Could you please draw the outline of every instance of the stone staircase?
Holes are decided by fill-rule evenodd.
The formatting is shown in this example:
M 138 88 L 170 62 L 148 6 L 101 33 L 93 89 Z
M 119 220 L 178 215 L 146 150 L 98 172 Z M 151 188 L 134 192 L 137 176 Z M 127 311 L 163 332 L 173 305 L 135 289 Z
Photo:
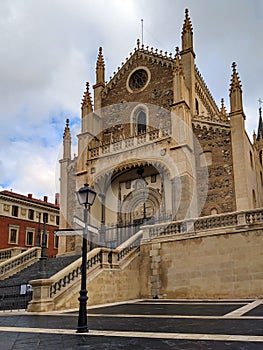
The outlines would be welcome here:
M 25 309 L 28 303 L 32 298 L 32 289 L 26 287 L 31 279 L 40 279 L 41 275 L 40 271 L 42 262 L 39 260 L 34 263 L 21 271 L 5 279 L 0 281 L 0 310 Z M 50 258 L 45 260 L 45 265 L 46 278 L 48 278 L 72 263 L 79 258 L 78 254 L 73 256 L 63 256 L 54 258 Z M 24 288 L 20 286 L 24 286 L 25 290 Z

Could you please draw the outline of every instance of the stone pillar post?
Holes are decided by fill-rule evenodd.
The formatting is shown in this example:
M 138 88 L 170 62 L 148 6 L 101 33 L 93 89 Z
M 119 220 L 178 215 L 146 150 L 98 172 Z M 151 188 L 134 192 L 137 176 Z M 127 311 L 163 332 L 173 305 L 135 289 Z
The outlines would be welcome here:
M 50 311 L 54 310 L 54 303 L 51 297 L 50 296 L 50 288 L 54 281 L 50 279 L 40 279 L 36 280 L 32 280 L 28 283 L 32 286 L 33 290 L 33 296 L 32 300 L 29 304 L 28 307 L 28 311 L 31 312 L 43 312 Z

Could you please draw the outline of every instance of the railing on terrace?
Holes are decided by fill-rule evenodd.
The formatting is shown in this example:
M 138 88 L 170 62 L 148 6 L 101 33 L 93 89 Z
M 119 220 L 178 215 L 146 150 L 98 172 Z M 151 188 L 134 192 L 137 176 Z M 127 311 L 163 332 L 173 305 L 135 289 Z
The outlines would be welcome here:
M 20 254 L 0 263 L 0 279 L 3 279 L 10 276 L 15 273 L 30 265 L 40 257 L 41 250 L 42 249 L 38 247 L 34 247 Z
M 219 228 L 240 226 L 245 225 L 251 225 L 263 223 L 263 208 L 252 210 L 229 213 L 219 214 L 212 216 L 201 217 L 197 219 L 187 219 L 183 221 L 179 221 L 169 222 L 158 224 L 152 225 L 148 225 L 143 228 L 144 232 L 143 238 L 146 239 L 153 238 L 159 236 L 177 234 L 184 234 L 188 233 L 191 234 L 202 231 Z
M 197 219 L 194 223 L 194 230 L 197 231 L 220 227 L 235 226 L 238 224 L 237 213 L 229 213 L 231 214 L 227 214 L 212 216 Z
M 245 219 L 247 224 L 251 224 L 262 223 L 263 221 L 263 209 L 258 209 L 260 210 L 252 210 L 245 213 Z
M 115 152 L 123 151 L 126 149 L 135 147 L 147 143 L 152 142 L 156 140 L 165 139 L 170 136 L 170 127 L 166 127 L 162 129 L 155 129 L 147 131 L 148 132 L 138 134 L 128 138 L 114 141 L 114 140 L 107 144 L 102 144 L 102 141 L 95 146 L 89 149 L 89 155 L 91 159 L 96 158 L 104 154 Z

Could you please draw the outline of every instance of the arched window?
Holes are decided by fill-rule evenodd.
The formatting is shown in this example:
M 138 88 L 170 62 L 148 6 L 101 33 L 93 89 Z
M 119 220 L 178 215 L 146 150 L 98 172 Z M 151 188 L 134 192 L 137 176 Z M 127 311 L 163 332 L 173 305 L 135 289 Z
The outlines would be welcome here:
M 137 117 L 137 133 L 140 134 L 142 133 L 146 133 L 146 113 L 144 111 L 140 110 Z

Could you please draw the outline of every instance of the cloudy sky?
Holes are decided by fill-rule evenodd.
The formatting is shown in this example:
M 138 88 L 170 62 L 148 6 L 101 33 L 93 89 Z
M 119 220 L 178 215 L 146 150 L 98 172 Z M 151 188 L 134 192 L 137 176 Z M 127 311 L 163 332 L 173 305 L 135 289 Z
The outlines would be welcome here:
M 70 118 L 72 132 L 74 136 L 80 131 L 80 105 L 86 81 L 94 85 L 96 59 L 99 46 L 102 46 L 106 65 L 106 81 L 136 46 L 136 40 L 141 37 L 141 19 L 144 18 L 144 44 L 170 52 L 174 52 L 176 46 L 181 46 L 181 33 L 185 8 L 189 8 L 194 31 L 194 45 L 196 56 L 196 63 L 218 105 L 223 96 L 229 110 L 229 86 L 232 62 L 236 61 L 243 88 L 243 102 L 247 118 L 246 127 L 250 138 L 258 123 L 258 99 L 263 97 L 263 43 L 262 39 L 263 27 L 263 0 L 258 0 L 95 0 L 0 0 L 0 189 L 6 189 L 25 194 L 32 193 L 37 199 L 47 195 L 51 201 L 54 197 L 54 193 L 59 191 L 58 183 L 55 179 L 59 177 L 57 164 L 60 157 L 62 137 L 66 118 Z

